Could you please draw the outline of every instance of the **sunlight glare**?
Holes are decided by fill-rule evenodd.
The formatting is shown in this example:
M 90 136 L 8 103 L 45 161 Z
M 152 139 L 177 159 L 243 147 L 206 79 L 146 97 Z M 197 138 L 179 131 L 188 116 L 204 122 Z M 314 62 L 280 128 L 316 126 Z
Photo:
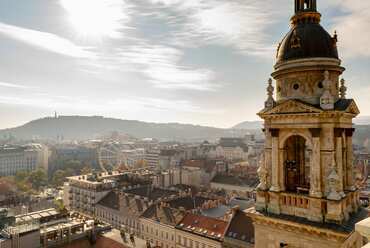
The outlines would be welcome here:
M 78 34 L 83 36 L 99 38 L 105 37 L 116 38 L 120 38 L 121 36 L 120 30 L 124 27 L 125 22 L 127 22 L 129 18 L 127 11 L 127 7 L 123 0 L 60 0 L 63 7 L 67 12 L 69 16 L 69 19 Z

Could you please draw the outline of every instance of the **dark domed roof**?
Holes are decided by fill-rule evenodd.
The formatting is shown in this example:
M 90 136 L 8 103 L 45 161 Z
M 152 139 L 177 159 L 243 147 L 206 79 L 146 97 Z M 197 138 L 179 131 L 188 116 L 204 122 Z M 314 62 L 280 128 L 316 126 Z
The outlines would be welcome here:
M 333 58 L 338 59 L 338 53 L 336 45 L 336 38 L 331 37 L 330 35 L 319 23 L 301 23 L 294 25 L 290 32 L 285 36 L 278 49 L 277 58 L 277 62 L 281 62 L 289 60 L 318 57 Z

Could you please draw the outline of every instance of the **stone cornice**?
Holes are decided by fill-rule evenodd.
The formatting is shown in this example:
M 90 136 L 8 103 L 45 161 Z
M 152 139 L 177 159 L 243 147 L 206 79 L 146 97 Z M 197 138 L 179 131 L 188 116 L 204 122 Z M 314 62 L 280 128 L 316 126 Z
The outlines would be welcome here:
M 248 214 L 253 220 L 254 224 L 261 225 L 275 229 L 284 231 L 289 232 L 293 232 L 299 234 L 305 233 L 309 235 L 313 235 L 321 238 L 338 242 L 343 242 L 347 239 L 350 234 L 340 232 L 336 232 L 332 230 L 321 228 L 316 227 L 309 225 L 294 222 L 266 216 L 260 213 L 256 212 L 249 212 Z
M 341 60 L 332 58 L 307 58 L 305 59 L 300 59 L 288 61 L 280 62 L 282 63 L 277 63 L 274 67 L 275 71 L 270 75 L 275 79 L 280 76 L 285 74 L 300 71 L 298 72 L 309 71 L 318 71 L 316 70 L 324 71 L 322 70 L 336 71 L 341 74 L 346 69 L 340 66 L 341 64 Z
M 300 118 L 305 117 L 312 118 L 310 117 L 325 118 L 334 118 L 343 117 L 354 118 L 358 115 L 350 113 L 341 111 L 323 111 L 325 112 L 317 113 L 271 113 L 271 114 L 259 112 L 258 114 L 261 118 L 266 120 L 271 119 L 275 119 Z

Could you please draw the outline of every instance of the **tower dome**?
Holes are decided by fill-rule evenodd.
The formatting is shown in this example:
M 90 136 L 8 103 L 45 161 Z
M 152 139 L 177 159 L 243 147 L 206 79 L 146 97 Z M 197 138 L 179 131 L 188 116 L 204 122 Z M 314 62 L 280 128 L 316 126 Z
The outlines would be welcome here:
M 333 58 L 338 59 L 338 53 L 336 44 L 337 39 L 335 34 L 333 38 L 320 24 L 321 15 L 317 12 L 316 5 L 316 0 L 295 0 L 295 14 L 291 19 L 292 28 L 282 41 L 279 46 L 277 54 L 277 63 L 283 62 L 296 59 L 311 58 Z
M 328 71 L 329 75 L 328 78 L 333 82 L 330 86 L 328 90 L 333 97 L 333 101 L 339 100 L 339 93 L 338 89 L 339 77 L 342 73 L 344 69 L 338 56 L 337 45 L 337 35 L 332 36 L 320 25 L 321 15 L 317 10 L 316 0 L 295 0 L 295 13 L 291 20 L 291 29 L 279 45 L 277 55 L 277 59 L 272 76 L 276 81 L 276 96 L 278 102 L 290 99 L 298 99 L 307 103 L 319 106 L 321 97 L 324 92 L 323 82 L 324 78 L 324 72 Z

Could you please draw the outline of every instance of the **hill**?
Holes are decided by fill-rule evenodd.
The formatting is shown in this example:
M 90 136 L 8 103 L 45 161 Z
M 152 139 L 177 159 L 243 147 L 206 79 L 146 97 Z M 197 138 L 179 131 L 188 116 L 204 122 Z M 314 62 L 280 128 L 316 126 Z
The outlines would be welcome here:
M 223 129 L 204 126 L 192 125 L 188 124 L 170 123 L 163 124 L 157 123 L 151 123 L 132 120 L 125 120 L 95 116 L 90 117 L 84 116 L 61 116 L 57 118 L 50 117 L 34 120 L 24 125 L 15 128 L 0 130 L 0 138 L 5 139 L 11 136 L 21 140 L 28 140 L 36 138 L 40 139 L 53 140 L 58 137 L 62 137 L 66 140 L 81 140 L 92 139 L 109 133 L 115 131 L 128 134 L 137 138 L 145 138 L 149 137 L 161 140 L 185 140 L 189 141 L 214 140 L 224 136 L 235 135 L 235 131 L 228 129 Z
M 370 116 L 361 116 L 357 117 L 354 121 L 354 123 L 356 123 L 358 125 L 370 125 Z
M 370 125 L 355 125 L 356 130 L 354 136 L 354 141 L 353 139 L 354 144 L 361 145 L 365 145 L 369 147 L 370 133 Z
M 255 129 L 261 129 L 263 126 L 263 122 L 261 121 L 246 121 L 241 123 L 240 123 L 232 127 L 234 129 L 248 129 L 246 130 Z

